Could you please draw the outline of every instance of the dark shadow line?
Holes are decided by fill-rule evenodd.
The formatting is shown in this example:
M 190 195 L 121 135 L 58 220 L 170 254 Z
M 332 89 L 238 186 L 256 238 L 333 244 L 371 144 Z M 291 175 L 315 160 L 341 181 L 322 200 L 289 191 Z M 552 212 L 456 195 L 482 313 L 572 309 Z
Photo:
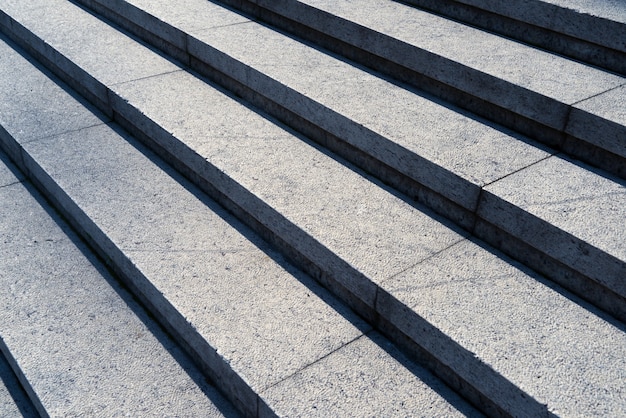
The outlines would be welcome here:
M 5 356 L 1 349 L 0 350 L 0 385 L 3 384 L 23 417 L 28 418 L 34 418 L 40 416 L 31 400 Z M 0 348 L 6 345 L 0 340 Z

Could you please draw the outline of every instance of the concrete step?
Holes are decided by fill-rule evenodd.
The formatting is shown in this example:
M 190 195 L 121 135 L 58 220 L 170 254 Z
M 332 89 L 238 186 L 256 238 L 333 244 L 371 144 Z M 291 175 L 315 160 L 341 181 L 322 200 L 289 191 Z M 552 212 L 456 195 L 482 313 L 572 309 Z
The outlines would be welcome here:
M 593 1 L 575 0 L 538 0 L 524 1 L 523 6 L 510 2 L 501 2 L 485 0 L 402 0 L 407 3 L 501 34 L 620 73 L 626 75 L 626 6 L 621 0 L 597 0 Z
M 216 78 L 252 100 L 259 97 L 252 88 L 274 96 L 277 102 L 255 101 L 275 111 L 280 104 L 284 118 L 335 151 L 442 214 L 483 239 L 622 320 L 626 319 L 626 248 L 625 244 L 626 188 L 624 181 L 572 160 L 511 131 L 504 130 L 420 94 L 398 86 L 204 0 L 187 9 L 181 7 L 174 16 L 159 15 L 162 23 L 172 19 L 196 35 L 185 35 L 193 67 L 206 69 L 206 61 L 224 72 Z M 189 159 L 201 153 L 177 135 L 184 121 L 205 121 L 202 89 L 189 91 L 185 86 L 199 83 L 178 74 L 159 79 L 150 75 L 177 71 L 179 67 L 148 51 L 101 22 L 105 36 L 92 30 L 94 18 L 69 21 L 62 2 L 59 7 L 12 6 L 5 8 L 5 28 L 108 114 L 114 114 L 123 125 L 163 152 L 179 169 L 193 177 L 211 193 L 227 196 L 244 218 L 284 245 L 285 249 L 301 248 L 307 229 L 289 218 L 289 238 L 275 226 L 275 217 L 286 217 L 276 203 L 262 199 L 252 210 L 245 190 L 240 201 L 234 200 L 233 185 L 217 186 L 225 168 L 213 163 L 213 171 L 207 171 L 203 164 L 207 155 L 192 164 Z M 80 50 L 67 38 L 77 31 L 85 34 Z M 145 11 L 134 9 L 148 30 L 152 24 Z M 44 17 L 68 29 L 64 32 L 45 22 Z M 294 253 L 306 260 L 311 258 L 304 249 Z M 92 51 L 102 49 L 108 54 L 94 57 Z M 201 29 L 193 29 L 194 18 L 202 22 Z M 324 258 L 325 250 L 317 249 L 318 257 Z M 128 50 L 133 48 L 132 58 L 136 63 L 129 61 Z M 163 91 L 172 92 L 164 100 Z M 205 57 L 202 64 L 194 57 Z
M 623 394 L 626 346 L 624 326 L 574 296 L 443 221 L 311 143 L 124 36 L 67 2 L 41 3 L 36 22 L 46 29 L 46 18 L 72 21 L 72 32 L 63 33 L 61 23 L 46 35 L 47 48 L 64 49 L 57 35 L 79 50 L 69 51 L 71 61 L 52 53 L 46 61 L 72 70 L 79 79 L 88 75 L 106 93 L 100 97 L 104 108 L 170 159 L 174 164 L 354 308 L 473 403 L 490 415 L 544 416 L 549 415 L 621 415 L 626 409 Z M 211 231 L 222 231 L 210 209 L 232 219 L 207 199 L 198 202 L 175 188 L 180 182 L 195 190 L 181 179 L 174 183 L 144 160 L 149 153 L 123 133 L 102 125 L 36 141 L 21 132 L 25 126 L 4 120 L 5 146 L 15 154 L 100 250 L 131 279 L 144 283 L 140 288 L 167 324 L 182 316 L 171 330 L 191 346 L 200 345 L 196 359 L 206 363 L 206 341 L 217 341 L 223 357 L 205 366 L 224 378 L 218 379 L 239 403 L 266 407 L 280 415 L 290 415 L 314 404 L 302 394 L 319 394 L 327 373 L 345 362 L 346 351 L 333 361 L 325 350 L 303 360 L 296 354 L 296 370 L 288 373 L 277 365 L 268 382 L 267 351 L 271 346 L 273 360 L 293 357 L 292 347 L 319 347 L 322 337 L 359 352 L 351 343 L 373 335 L 368 326 L 332 302 L 341 319 L 319 305 L 289 322 L 274 320 L 323 291 L 303 276 L 298 279 L 316 292 L 290 287 L 268 296 L 259 295 L 259 277 L 271 277 L 262 287 L 276 286 L 286 274 L 280 269 L 266 273 L 253 260 L 283 259 L 268 248 L 255 257 L 256 246 L 229 243 L 226 232 L 218 232 L 219 242 L 210 242 Z M 238 323 L 249 321 L 256 334 L 270 323 L 278 334 L 261 334 L 261 350 L 251 342 L 226 334 Z M 197 254 L 237 254 L 223 263 L 200 261 Z M 215 308 L 198 309 L 198 297 L 216 302 Z M 40 121 L 27 123 L 38 128 L 34 136 L 56 127 L 56 122 L 43 129 Z M 106 48 L 89 43 L 89 33 L 96 39 L 106 39 Z M 288 355 L 279 347 L 286 334 L 290 339 Z M 15 98 L 13 81 L 0 90 Z M 321 316 L 333 326 L 318 327 L 313 320 Z M 391 381 L 395 396 L 407 394 Z M 250 319 L 232 318 L 251 309 Z M 202 288 L 197 281 L 202 276 L 212 285 Z M 71 62 L 90 67 L 78 73 Z M 318 330 L 330 328 L 331 337 L 323 337 Z M 305 406 L 294 405 L 293 399 L 306 399 Z M 544 161 L 565 161 L 546 154 Z M 215 331 L 203 323 L 220 323 Z M 109 52 L 122 50 L 127 58 Z M 101 53 L 80 54 L 82 49 Z M 345 387 L 358 388 L 351 380 Z M 243 274 L 252 271 L 254 280 Z
M 355 3 L 347 0 L 321 0 L 245 1 L 225 1 L 311 41 L 473 112 L 592 164 L 626 178 L 626 78 L 550 53 L 390 0 L 368 0 Z M 163 3 L 141 0 L 114 2 L 99 0 L 79 0 L 186 62 L 198 60 L 239 83 L 295 114 L 310 121 L 292 102 L 306 100 L 283 92 L 286 86 L 346 117 L 354 117 L 330 105 L 326 96 L 319 97 L 323 90 L 331 88 L 337 76 L 319 75 L 329 80 L 322 86 L 314 77 L 304 77 L 311 67 L 302 64 L 303 59 L 320 62 L 314 55 L 299 52 L 301 48 L 286 45 L 281 36 L 267 35 L 270 31 L 260 29 L 235 31 L 231 28 L 213 29 L 196 25 L 190 16 L 181 21 L 184 9 L 211 15 L 225 16 L 220 7 L 202 0 L 188 0 L 181 4 L 181 10 L 174 10 Z M 256 70 L 271 78 L 260 85 L 249 79 Z M 288 48 L 290 52 L 265 48 L 268 42 Z M 281 60 L 281 68 L 267 69 L 267 63 Z M 241 17 L 232 14 L 224 21 L 241 21 Z M 354 93 L 337 92 L 357 101 Z M 384 102 L 377 105 L 389 107 Z
M 6 105 L 0 113 L 2 146 L 110 265 L 158 319 L 242 413 L 251 416 L 481 416 L 476 411 L 429 372 L 411 362 L 388 341 L 315 282 L 296 269 L 249 230 L 107 118 L 80 102 L 68 87 L 56 83 L 6 45 L 2 44 L 2 103 Z M 40 295 L 36 299 L 69 307 L 86 321 L 82 303 L 52 294 L 53 302 Z M 114 337 L 133 341 L 135 329 L 120 325 L 101 335 L 115 343 Z M 143 390 L 142 383 L 129 374 L 123 384 Z M 19 221 L 22 210 L 6 221 L 7 229 Z M 151 67 L 146 54 L 138 58 L 155 72 L 163 70 L 162 66 Z M 52 384 L 49 392 L 64 395 L 65 387 Z M 100 366 L 99 353 L 92 353 L 87 359 Z M 71 19 L 81 19 L 71 7 L 65 9 Z M 66 270 L 44 261 L 40 263 L 51 270 Z M 75 317 L 63 319 L 73 328 Z M 33 353 L 32 358 L 45 358 L 43 353 Z M 182 384 L 172 384 L 174 389 L 186 389 Z M 178 415 L 192 416 L 192 409 Z M 88 338 L 73 336 L 78 343 Z M 131 319 L 114 321 L 126 325 Z M 103 291 L 96 291 L 94 297 L 102 297 Z M 98 303 L 104 309 L 110 304 Z M 139 396 L 138 401 L 151 402 Z
M 127 292 L 116 283 L 103 266 L 34 189 L 9 163 L 5 155 L 0 153 L 0 238 L 3 244 L 0 253 L 1 300 L 0 307 L 0 348 L 4 356 L 0 362 L 0 375 L 5 382 L 11 402 L 0 402 L 0 415 L 4 417 L 25 416 L 143 416 L 236 417 L 236 411 L 202 376 L 189 359 L 138 305 Z M 2 44 L 3 66 L 14 61 Z M 0 401 L 6 397 L 0 384 Z

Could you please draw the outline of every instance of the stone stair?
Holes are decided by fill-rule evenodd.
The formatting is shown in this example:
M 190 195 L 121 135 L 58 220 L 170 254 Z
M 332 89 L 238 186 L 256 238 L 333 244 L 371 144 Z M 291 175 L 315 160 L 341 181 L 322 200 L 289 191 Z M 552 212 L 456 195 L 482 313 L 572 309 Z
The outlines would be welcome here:
M 0 146 L 18 167 L 4 182 L 3 210 L 7 295 L 0 330 L 3 352 L 39 414 L 55 416 L 105 414 L 198 416 L 239 413 L 252 416 L 479 416 L 618 416 L 626 414 L 626 165 L 626 80 L 606 57 L 586 64 L 457 22 L 487 26 L 473 11 L 448 19 L 394 1 L 234 1 L 225 6 L 204 0 L 165 1 L 0 0 L 0 30 L 5 34 L 0 45 Z M 606 21 L 614 34 L 624 29 L 623 14 Z M 51 314 L 30 320 L 18 313 L 38 311 L 38 302 Z M 589 48 L 596 40 L 583 30 L 574 33 Z M 29 241 L 38 236 L 50 244 L 61 256 Z M 86 248 L 53 210 L 57 210 L 90 247 Z M 106 272 L 92 252 L 96 252 L 123 285 Z

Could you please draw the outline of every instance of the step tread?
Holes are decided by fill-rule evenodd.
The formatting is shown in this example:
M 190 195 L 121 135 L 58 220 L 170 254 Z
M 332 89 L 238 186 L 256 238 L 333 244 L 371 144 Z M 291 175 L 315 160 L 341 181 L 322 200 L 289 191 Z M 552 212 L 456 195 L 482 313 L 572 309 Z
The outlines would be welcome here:
M 312 280 L 288 265 L 283 258 L 253 238 L 248 230 L 176 174 L 173 179 L 155 162 L 157 158 L 131 138 L 118 132 L 114 124 L 103 124 L 40 139 L 21 138 L 22 158 L 29 171 L 105 250 L 114 262 L 124 267 L 129 275 L 134 275 L 137 286 L 167 316 L 166 303 L 177 317 L 167 318 L 208 363 L 223 361 L 223 366 L 212 364 L 218 371 L 219 384 L 235 391 L 234 397 L 246 402 L 246 412 L 256 415 L 256 400 L 235 383 L 226 381 L 231 377 L 222 369 L 231 367 L 270 408 L 281 395 L 267 390 L 277 384 L 304 399 L 314 381 L 305 383 L 294 378 L 294 374 L 307 367 L 312 368 L 320 359 L 331 359 L 363 340 L 382 341 L 376 333 L 368 332 L 369 327 Z M 386 414 L 404 402 L 402 414 L 416 411 L 408 408 L 424 407 L 424 414 L 434 410 L 443 415 L 476 414 L 471 408 L 427 372 L 407 361 L 402 364 L 392 360 L 389 353 L 376 344 L 358 366 L 343 365 L 358 377 L 366 363 L 386 371 L 376 375 L 376 382 L 389 389 L 391 378 L 411 388 L 402 393 L 386 393 L 386 397 L 398 399 L 399 403 L 369 402 L 368 393 L 338 392 L 330 396 L 328 407 L 350 401 L 375 415 Z M 328 373 L 327 383 L 342 387 L 351 383 L 353 378 Z M 63 102 L 69 95 L 60 88 L 51 87 L 47 94 Z M 10 133 L 20 131 L 20 122 L 2 120 L 3 128 Z M 28 87 L 39 75 L 28 78 L 34 70 L 21 71 L 23 89 Z M 320 414 L 329 414 L 330 410 L 320 409 Z
M 36 417 L 37 413 L 14 372 L 5 357 L 4 351 L 6 350 L 0 334 L 0 416 L 7 417 L 16 417 L 20 416 L 29 417 Z M 4 153 L 0 152 L 0 189 L 22 182 L 25 178 L 8 159 Z
M 626 294 L 626 245 L 626 231 L 623 226 L 626 218 L 626 186 L 622 180 L 606 178 L 600 175 L 588 176 L 589 168 L 579 163 L 574 164 L 566 159 L 554 156 L 486 187 L 478 213 L 488 219 L 492 224 L 564 264 L 583 274 L 624 298 Z M 532 222 L 533 218 L 542 222 Z
M 41 414 L 45 416 L 92 415 L 100 414 L 156 416 L 183 414 L 187 416 L 235 416 L 234 410 L 200 375 L 172 342 L 152 324 L 145 314 L 136 315 L 141 310 L 127 293 L 113 282 L 102 266 L 78 240 L 44 202 L 30 186 L 17 182 L 0 188 L 0 199 L 3 203 L 0 234 L 3 238 L 1 265 L 4 297 L 0 309 L 0 335 L 11 359 L 25 380 Z

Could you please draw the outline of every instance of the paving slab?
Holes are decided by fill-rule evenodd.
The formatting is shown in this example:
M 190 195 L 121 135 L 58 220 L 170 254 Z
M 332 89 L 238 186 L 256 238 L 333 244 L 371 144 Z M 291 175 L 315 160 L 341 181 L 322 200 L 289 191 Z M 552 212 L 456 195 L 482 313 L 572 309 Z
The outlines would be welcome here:
M 593 171 L 589 167 L 558 156 L 554 156 L 486 187 L 478 213 L 484 219 L 558 261 L 596 281 L 622 297 L 626 297 L 626 233 L 624 221 L 626 217 L 626 186 L 623 180 L 607 177 Z
M 276 411 L 279 416 L 311 416 L 326 417 L 332 415 L 346 417 L 383 416 L 477 417 L 483 415 L 468 407 L 457 395 L 437 381 L 432 375 L 413 364 L 376 331 L 363 336 L 264 392 L 263 396 L 276 399 Z M 437 389 L 438 393 L 430 392 L 425 395 L 415 390 L 415 385 L 424 385 L 424 381 Z M 353 401 L 363 392 L 368 392 L 369 396 L 366 403 L 357 403 Z M 302 387 L 306 388 L 302 397 Z
M 576 104 L 571 112 L 565 132 L 574 137 L 599 146 L 622 158 L 626 158 L 626 85 L 619 87 Z
M 155 54 L 151 50 L 98 19 L 86 11 L 71 2 L 62 0 L 24 2 L 13 0 L 3 0 L 1 13 L 5 16 L 3 20 L 10 20 L 11 30 L 27 42 L 32 50 L 36 51 L 51 64 L 72 78 L 76 84 L 81 85 L 102 102 L 107 103 L 106 90 L 101 84 L 111 84 L 145 77 L 180 69 L 177 65 Z M 86 74 L 81 68 L 86 68 L 90 71 Z M 82 41 L 76 43 L 77 38 Z
M 155 416 L 236 416 L 234 409 L 201 376 L 182 352 L 148 317 L 134 301 L 113 279 L 99 262 L 49 207 L 41 208 L 42 200 L 31 186 L 15 185 L 0 188 L 0 199 L 3 203 L 0 233 L 3 243 L 0 253 L 2 292 L 0 307 L 0 336 L 14 363 L 28 385 L 28 390 L 42 416 L 128 415 Z
M 557 416 L 622 416 L 626 411 L 626 329 L 623 324 L 611 319 L 562 289 L 553 285 L 505 257 L 479 243 L 466 240 L 382 283 L 387 295 L 379 300 L 391 317 L 396 318 L 404 332 L 416 338 L 423 332 L 414 316 L 423 317 L 487 364 L 500 372 L 515 384 L 547 406 L 549 411 Z M 486 390 L 505 390 L 500 387 L 487 387 Z M 508 396 L 508 402 L 523 401 Z M 444 354 L 448 347 L 444 344 L 440 349 Z M 463 359 L 451 357 L 452 362 Z M 485 379 L 484 384 L 489 385 L 489 380 Z
M 21 141 L 36 139 L 100 124 L 108 119 L 92 106 L 87 106 L 68 93 L 68 87 L 61 83 L 49 73 L 44 71 L 38 66 L 39 72 L 34 72 L 32 77 L 22 77 L 22 73 L 30 71 L 36 64 L 31 60 L 25 57 L 22 51 L 16 53 L 16 46 L 0 34 L 0 54 L 3 58 L 3 64 L 0 68 L 0 122 L 3 126 L 14 125 L 21 128 L 11 131 L 15 138 Z

